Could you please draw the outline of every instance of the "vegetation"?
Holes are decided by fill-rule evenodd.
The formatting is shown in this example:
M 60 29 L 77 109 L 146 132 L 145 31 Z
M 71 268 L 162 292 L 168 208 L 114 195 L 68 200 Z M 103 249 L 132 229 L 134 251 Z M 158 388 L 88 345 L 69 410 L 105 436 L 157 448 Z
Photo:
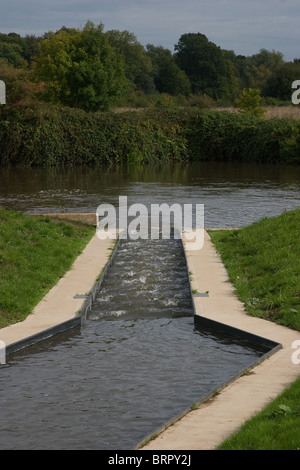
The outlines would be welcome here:
M 249 226 L 237 230 L 225 231 L 211 231 L 210 235 L 220 255 L 239 298 L 244 304 L 248 314 L 269 320 L 296 330 L 300 332 L 300 291 L 299 268 L 300 246 L 300 208 L 269 219 L 265 218 Z M 299 398 L 300 390 L 300 379 L 298 379 L 259 414 L 249 420 L 235 433 L 218 447 L 222 450 L 299 450 L 300 434 L 299 420 L 300 414 Z
M 50 289 L 65 273 L 71 266 L 73 262 L 83 249 L 94 233 L 94 229 L 88 226 L 72 223 L 55 222 L 48 217 L 32 216 L 0 208 L 0 328 L 25 319 L 32 311 L 35 306 Z
M 261 117 L 264 115 L 265 111 L 262 106 L 262 99 L 260 95 L 260 91 L 258 89 L 254 89 L 250 88 L 249 90 L 244 89 L 241 95 L 240 99 L 236 100 L 235 102 L 238 108 L 240 108 L 242 112 L 257 117 Z
M 299 404 L 300 384 L 300 378 L 299 378 L 269 405 L 261 412 L 251 419 L 247 420 L 240 430 L 235 433 L 218 447 L 218 450 L 299 450 L 300 434 L 300 408 Z
M 300 121 L 291 119 L 262 119 L 244 114 L 225 112 L 204 111 L 198 108 L 180 109 L 164 103 L 158 103 L 153 108 L 140 112 L 112 113 L 89 113 L 79 109 L 50 105 L 31 105 L 15 107 L 3 106 L 0 110 L 0 165 L 52 166 L 77 164 L 96 165 L 111 163 L 152 163 L 172 161 L 205 160 L 258 163 L 275 163 L 300 164 Z
M 190 33 L 182 35 L 178 43 L 175 47 L 176 53 L 175 60 L 181 69 L 185 72 L 189 79 L 191 84 L 191 89 L 194 94 L 205 94 L 215 99 L 224 98 L 230 98 L 232 91 L 232 83 L 229 64 L 226 60 L 220 48 L 208 40 L 205 35 L 201 34 Z
M 210 105 L 219 106 L 232 105 L 240 96 L 243 90 L 257 89 L 267 104 L 291 101 L 291 83 L 299 78 L 299 59 L 295 58 L 293 62 L 285 62 L 280 52 L 263 49 L 251 56 L 236 55 L 234 51 L 222 49 L 200 33 L 182 34 L 172 52 L 165 47 L 148 44 L 144 47 L 131 32 L 114 30 L 105 31 L 102 23 L 95 25 L 89 20 L 82 29 L 62 27 L 59 31 L 50 31 L 39 37 L 29 35 L 22 37 L 17 33 L 0 34 L 0 80 L 8 66 L 10 75 L 14 70 L 16 81 L 22 82 L 24 78 L 19 69 L 27 74 L 25 81 L 35 82 L 40 92 L 34 99 L 84 109 L 89 111 L 108 110 L 115 106 L 130 106 L 134 101 L 135 105 L 149 106 L 157 94 L 167 94 L 177 102 L 192 106 L 204 99 L 210 98 Z M 20 100 L 8 91 L 7 101 L 9 105 L 17 104 Z M 28 101 L 27 92 L 23 88 L 23 100 Z M 32 90 L 29 86 L 28 93 L 32 99 Z
M 300 331 L 300 285 L 299 270 L 300 248 L 300 209 L 287 212 L 278 217 L 264 219 L 241 229 L 229 231 L 214 231 L 210 233 L 212 240 L 221 256 L 226 269 L 240 299 L 245 305 L 246 311 L 250 315 L 270 320 L 298 331 Z
M 38 83 L 34 82 L 32 73 L 26 68 L 14 68 L 13 65 L 9 64 L 7 59 L 4 58 L 0 58 L 0 76 L 6 85 L 6 94 L 8 98 L 7 101 L 15 106 L 31 105 L 37 103 L 45 90 L 45 84 L 41 82 Z M 0 104 L 0 112 L 2 107 Z
M 269 96 L 277 98 L 280 100 L 286 100 L 286 101 L 291 99 L 291 92 L 290 94 L 291 85 L 294 80 L 298 80 L 300 75 L 300 61 L 297 60 L 293 63 L 283 63 L 278 67 L 274 71 L 268 78 L 264 86 L 262 91 L 265 96 Z
M 74 29 L 63 29 L 56 33 L 49 33 L 47 37 L 39 42 L 37 54 L 33 58 L 33 70 L 35 78 L 47 84 L 47 91 L 44 96 L 48 101 L 74 107 L 78 107 L 87 111 L 93 111 L 109 109 L 118 96 L 123 94 L 127 87 L 123 61 L 110 44 L 107 37 L 103 32 L 103 25 L 96 27 L 89 21 L 82 31 Z
M 149 44 L 143 47 L 132 32 L 115 30 L 105 31 L 103 24 L 95 25 L 90 21 L 81 29 L 63 27 L 55 32 L 49 31 L 41 37 L 30 36 L 22 37 L 16 33 L 0 34 L 0 79 L 5 81 L 7 93 L 6 105 L 0 105 L 0 165 L 58 165 L 132 162 L 145 163 L 167 161 L 206 160 L 237 161 L 299 164 L 300 152 L 299 119 L 264 119 L 265 106 L 289 99 L 291 110 L 292 80 L 299 78 L 299 59 L 285 63 L 280 52 L 263 50 L 250 57 L 238 56 L 232 51 L 224 51 L 200 33 L 182 34 L 173 53 L 168 49 Z M 139 113 L 115 113 L 117 107 L 144 107 Z M 234 105 L 239 112 L 214 112 L 216 106 Z

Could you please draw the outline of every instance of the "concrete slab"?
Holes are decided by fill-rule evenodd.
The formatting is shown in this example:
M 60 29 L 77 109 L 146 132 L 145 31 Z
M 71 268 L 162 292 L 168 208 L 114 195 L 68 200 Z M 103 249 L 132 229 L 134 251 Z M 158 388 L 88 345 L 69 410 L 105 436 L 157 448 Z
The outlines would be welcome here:
M 101 240 L 95 234 L 82 253 L 75 261 L 72 267 L 48 293 L 25 320 L 0 330 L 0 340 L 3 341 L 6 347 L 12 344 L 25 339 L 31 336 L 39 334 L 44 331 L 55 327 L 76 317 L 83 307 L 85 300 L 84 295 L 90 292 L 103 268 L 104 268 L 111 254 L 110 248 L 113 246 L 114 241 L 109 239 Z
M 263 337 L 282 344 L 282 348 L 253 369 L 250 374 L 240 377 L 225 388 L 218 394 L 201 405 L 195 410 L 191 411 L 147 444 L 141 450 L 213 450 L 226 438 L 239 428 L 245 421 L 261 410 L 294 381 L 300 376 L 300 366 L 292 363 L 292 355 L 294 351 L 292 345 L 295 340 L 300 340 L 300 333 L 264 320 L 247 316 L 242 303 L 237 299 L 232 286 L 228 279 L 227 273 L 208 235 L 205 231 L 205 239 L 203 248 L 196 251 L 186 251 L 188 266 L 192 274 L 192 288 L 201 293 L 208 292 L 208 296 L 194 297 L 196 314 Z

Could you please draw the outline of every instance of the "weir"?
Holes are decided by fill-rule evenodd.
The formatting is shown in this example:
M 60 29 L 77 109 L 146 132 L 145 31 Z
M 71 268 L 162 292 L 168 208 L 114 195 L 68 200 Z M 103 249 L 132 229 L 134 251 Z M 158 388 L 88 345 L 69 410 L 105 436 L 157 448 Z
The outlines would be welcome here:
M 90 320 L 139 319 L 168 317 L 173 318 L 185 316 L 193 317 L 194 311 L 188 276 L 188 271 L 182 241 L 173 237 L 171 240 L 156 239 L 138 240 L 125 239 L 119 241 L 112 261 L 99 287 L 99 293 L 89 313 L 84 316 Z
M 258 337 L 248 336 L 238 329 L 219 330 L 214 320 L 205 324 L 196 313 L 188 265 L 182 239 L 150 240 L 120 240 L 101 277 L 86 301 L 81 313 L 81 328 L 52 340 L 45 341 L 13 355 L 7 366 L 1 370 L 4 386 L 0 399 L 5 401 L 3 421 L 10 429 L 9 436 L 1 441 L 2 448 L 93 449 L 127 449 L 138 447 L 145 437 L 159 432 L 188 412 L 193 403 L 200 403 L 241 374 L 246 369 L 253 366 L 272 350 L 274 343 L 263 344 Z M 42 388 L 33 386 L 37 379 Z

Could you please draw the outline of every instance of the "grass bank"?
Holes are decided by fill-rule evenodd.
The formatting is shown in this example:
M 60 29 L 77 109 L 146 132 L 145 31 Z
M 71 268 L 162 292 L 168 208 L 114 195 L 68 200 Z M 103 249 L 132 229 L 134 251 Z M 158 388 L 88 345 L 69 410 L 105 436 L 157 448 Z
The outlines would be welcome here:
M 211 231 L 210 236 L 218 251 L 227 270 L 230 280 L 233 284 L 239 298 L 244 304 L 248 314 L 269 320 L 296 330 L 300 332 L 300 279 L 299 272 L 300 250 L 300 209 L 287 212 L 278 217 L 266 218 L 251 225 L 238 230 L 222 231 Z
M 91 238 L 94 233 L 94 228 L 78 223 L 65 223 L 61 221 L 54 222 L 50 217 L 32 216 L 21 213 L 0 208 L 0 328 L 24 320 L 42 298 L 58 281 L 72 265 L 76 258 L 80 254 Z
M 111 163 L 158 163 L 182 161 L 218 161 L 231 162 L 300 164 L 300 120 L 288 118 L 276 119 L 264 119 L 226 111 L 208 111 L 198 108 L 183 109 L 176 107 L 149 108 L 139 112 L 133 111 L 118 113 L 88 113 L 81 110 L 50 105 L 34 105 L 30 106 L 0 107 L 0 165 L 49 166 L 76 165 L 99 165 Z
M 300 377 L 287 389 L 262 411 L 243 425 L 239 431 L 235 433 L 218 447 L 218 450 L 300 450 L 300 405 L 299 401 L 300 393 Z
M 238 230 L 224 231 L 211 231 L 210 236 L 220 255 L 239 298 L 244 303 L 247 313 L 288 327 L 300 331 L 300 282 L 299 271 L 300 249 L 300 208 L 273 218 L 266 218 L 251 225 Z M 222 444 L 218 449 L 249 450 L 291 450 L 300 448 L 300 378 L 258 415 L 247 421 L 241 429 Z

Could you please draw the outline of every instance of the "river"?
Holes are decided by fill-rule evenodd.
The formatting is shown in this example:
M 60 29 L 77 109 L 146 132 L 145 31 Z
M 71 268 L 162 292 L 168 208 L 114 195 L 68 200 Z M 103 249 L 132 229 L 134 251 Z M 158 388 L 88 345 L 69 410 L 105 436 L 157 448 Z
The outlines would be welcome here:
M 79 167 L 61 169 L 55 168 L 6 168 L 0 170 L 0 206 L 35 213 L 72 212 L 95 212 L 98 206 L 105 203 L 117 205 L 119 196 L 127 196 L 129 205 L 136 203 L 147 205 L 167 203 L 194 204 L 204 204 L 206 228 L 228 227 L 240 227 L 251 223 L 263 217 L 278 215 L 283 212 L 300 206 L 300 167 L 199 162 L 184 164 L 166 164 L 159 166 L 131 166 Z

